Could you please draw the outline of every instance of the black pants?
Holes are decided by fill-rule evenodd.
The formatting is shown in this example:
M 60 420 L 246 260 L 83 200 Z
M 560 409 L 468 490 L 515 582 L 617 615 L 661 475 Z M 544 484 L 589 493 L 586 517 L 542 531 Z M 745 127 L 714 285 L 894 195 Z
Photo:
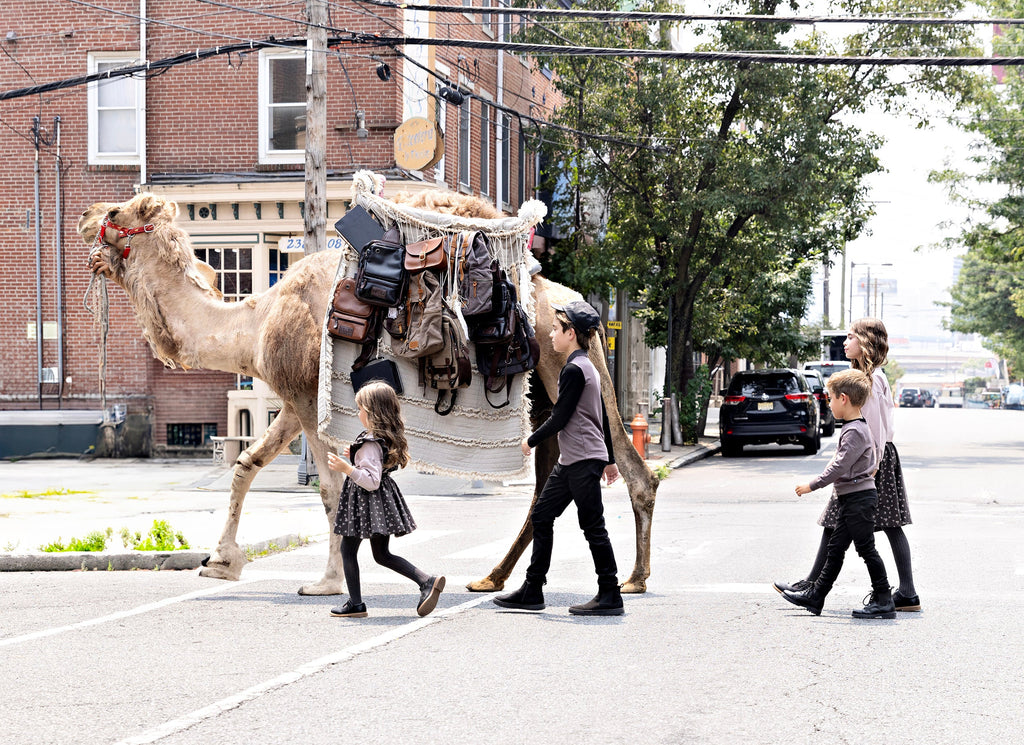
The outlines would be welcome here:
M 617 585 L 617 567 L 604 519 L 600 485 L 605 463 L 595 458 L 566 465 L 555 465 L 531 513 L 533 532 L 533 546 L 531 562 L 526 574 L 527 581 L 543 585 L 549 569 L 553 544 L 553 527 L 555 519 L 559 517 L 570 503 L 576 502 L 579 524 L 589 544 L 600 587 L 613 587 Z
M 829 592 L 841 570 L 846 552 L 852 542 L 866 564 L 871 581 L 873 590 L 888 589 L 888 582 L 884 564 L 876 549 L 874 539 L 874 527 L 877 504 L 877 490 L 871 489 L 838 496 L 839 508 L 838 523 L 829 540 L 825 562 L 816 584 L 822 591 Z

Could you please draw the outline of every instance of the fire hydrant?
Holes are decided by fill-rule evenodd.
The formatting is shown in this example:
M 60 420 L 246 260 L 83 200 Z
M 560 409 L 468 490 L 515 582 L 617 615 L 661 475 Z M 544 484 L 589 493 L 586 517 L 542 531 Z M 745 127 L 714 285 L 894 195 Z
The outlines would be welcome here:
M 630 424 L 632 435 L 633 444 L 641 458 L 647 459 L 647 444 L 651 442 L 651 438 L 648 433 L 649 425 L 642 412 L 638 412 Z

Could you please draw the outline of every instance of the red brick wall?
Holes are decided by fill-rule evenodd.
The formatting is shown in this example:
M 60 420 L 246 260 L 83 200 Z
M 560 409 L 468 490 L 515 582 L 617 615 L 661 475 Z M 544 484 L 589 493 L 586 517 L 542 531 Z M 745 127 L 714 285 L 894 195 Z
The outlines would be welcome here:
M 58 402 L 56 385 L 43 385 L 42 408 L 99 408 L 100 343 L 95 319 L 82 305 L 91 278 L 85 266 L 89 251 L 75 231 L 80 211 L 95 201 L 122 201 L 132 196 L 141 174 L 136 166 L 89 166 L 87 87 L 81 86 L 0 102 L 0 245 L 6 270 L 0 293 L 0 409 L 39 408 L 36 338 L 26 338 L 27 326 L 36 322 L 36 228 L 25 220 L 34 207 L 33 116 L 40 116 L 44 135 L 39 158 L 41 303 L 43 322 L 63 321 L 64 377 L 71 378 Z M 217 57 L 177 67 L 146 81 L 147 175 L 239 173 L 255 176 L 264 171 L 302 170 L 302 166 L 260 166 L 258 162 L 258 53 Z M 137 50 L 140 25 L 132 19 L 83 6 L 27 0 L 4 0 L 3 17 L 16 20 L 17 42 L 0 41 L 0 92 L 87 74 L 89 52 Z M 106 403 L 127 402 L 130 411 L 152 407 L 155 443 L 165 443 L 166 423 L 217 421 L 220 434 L 226 433 L 226 391 L 233 386 L 234 376 L 224 373 L 169 371 L 153 359 L 122 289 L 111 283 L 106 375 Z M 393 128 L 401 121 L 403 62 L 385 49 L 345 48 L 328 58 L 327 168 L 338 171 L 393 168 Z M 148 16 L 203 31 L 199 33 L 150 22 L 147 33 L 148 59 L 155 60 L 243 39 L 302 36 L 302 25 L 182 0 L 148 0 Z M 505 55 L 503 103 L 528 115 L 546 116 L 554 98 L 547 79 Z M 497 96 L 498 53 L 436 48 L 435 55 L 456 80 L 460 69 L 475 88 Z M 362 5 L 349 10 L 333 6 L 331 20 L 336 28 L 393 34 L 402 26 L 399 12 L 378 8 L 370 16 Z M 477 16 L 451 15 L 440 17 L 434 35 L 484 38 Z M 458 187 L 458 110 L 448 105 L 446 151 L 448 186 Z M 473 101 L 471 191 L 479 191 L 480 102 Z M 56 248 L 57 156 L 53 119 L 60 116 L 61 252 Z M 518 121 L 513 117 L 511 196 L 517 199 Z M 60 348 L 56 340 L 44 341 L 42 367 L 57 367 Z M 382 55 L 392 67 L 392 81 L 379 81 L 370 54 Z M 109 0 L 104 7 L 131 15 L 138 12 L 137 0 Z M 297 12 L 294 7 L 270 9 L 255 0 L 237 0 L 236 5 L 284 15 Z M 497 193 L 493 128 L 490 137 L 490 200 Z M 363 109 L 369 136 L 360 140 L 355 133 L 355 108 Z M 532 161 L 528 166 L 527 198 L 533 194 Z M 58 287 L 63 291 L 63 308 L 58 308 Z

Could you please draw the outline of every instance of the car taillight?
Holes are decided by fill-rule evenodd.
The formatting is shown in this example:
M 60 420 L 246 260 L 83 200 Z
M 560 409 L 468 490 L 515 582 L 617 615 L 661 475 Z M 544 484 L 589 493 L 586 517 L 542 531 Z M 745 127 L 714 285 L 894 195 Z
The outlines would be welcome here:
M 797 394 L 786 394 L 785 397 L 787 400 L 794 401 L 809 401 L 812 395 L 808 393 L 799 393 Z
M 733 404 L 733 405 L 741 403 L 745 400 L 745 396 L 739 395 L 741 396 L 727 396 L 724 400 L 724 404 Z

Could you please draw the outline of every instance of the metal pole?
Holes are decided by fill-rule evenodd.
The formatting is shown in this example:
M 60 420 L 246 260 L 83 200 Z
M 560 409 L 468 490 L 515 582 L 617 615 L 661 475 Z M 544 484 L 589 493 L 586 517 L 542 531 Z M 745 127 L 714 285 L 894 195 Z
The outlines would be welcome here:
M 60 131 L 61 116 L 55 116 L 53 122 L 55 144 L 56 148 L 55 171 L 55 214 L 54 218 L 55 232 L 55 243 L 57 278 L 56 296 L 57 308 L 57 341 L 58 363 L 57 370 L 58 400 L 58 408 L 62 408 L 62 402 L 64 383 L 64 310 L 63 283 L 64 285 L 62 234 L 62 169 Z
M 37 361 L 35 375 L 37 380 L 38 400 L 38 408 L 43 409 L 42 376 L 43 342 L 42 289 L 41 258 L 40 193 L 40 116 L 34 116 L 32 129 L 35 154 L 34 158 L 34 209 L 35 231 L 36 285 L 36 357 Z
M 871 280 L 870 263 L 867 266 L 867 276 L 865 290 L 865 316 L 870 316 L 870 300 Z

